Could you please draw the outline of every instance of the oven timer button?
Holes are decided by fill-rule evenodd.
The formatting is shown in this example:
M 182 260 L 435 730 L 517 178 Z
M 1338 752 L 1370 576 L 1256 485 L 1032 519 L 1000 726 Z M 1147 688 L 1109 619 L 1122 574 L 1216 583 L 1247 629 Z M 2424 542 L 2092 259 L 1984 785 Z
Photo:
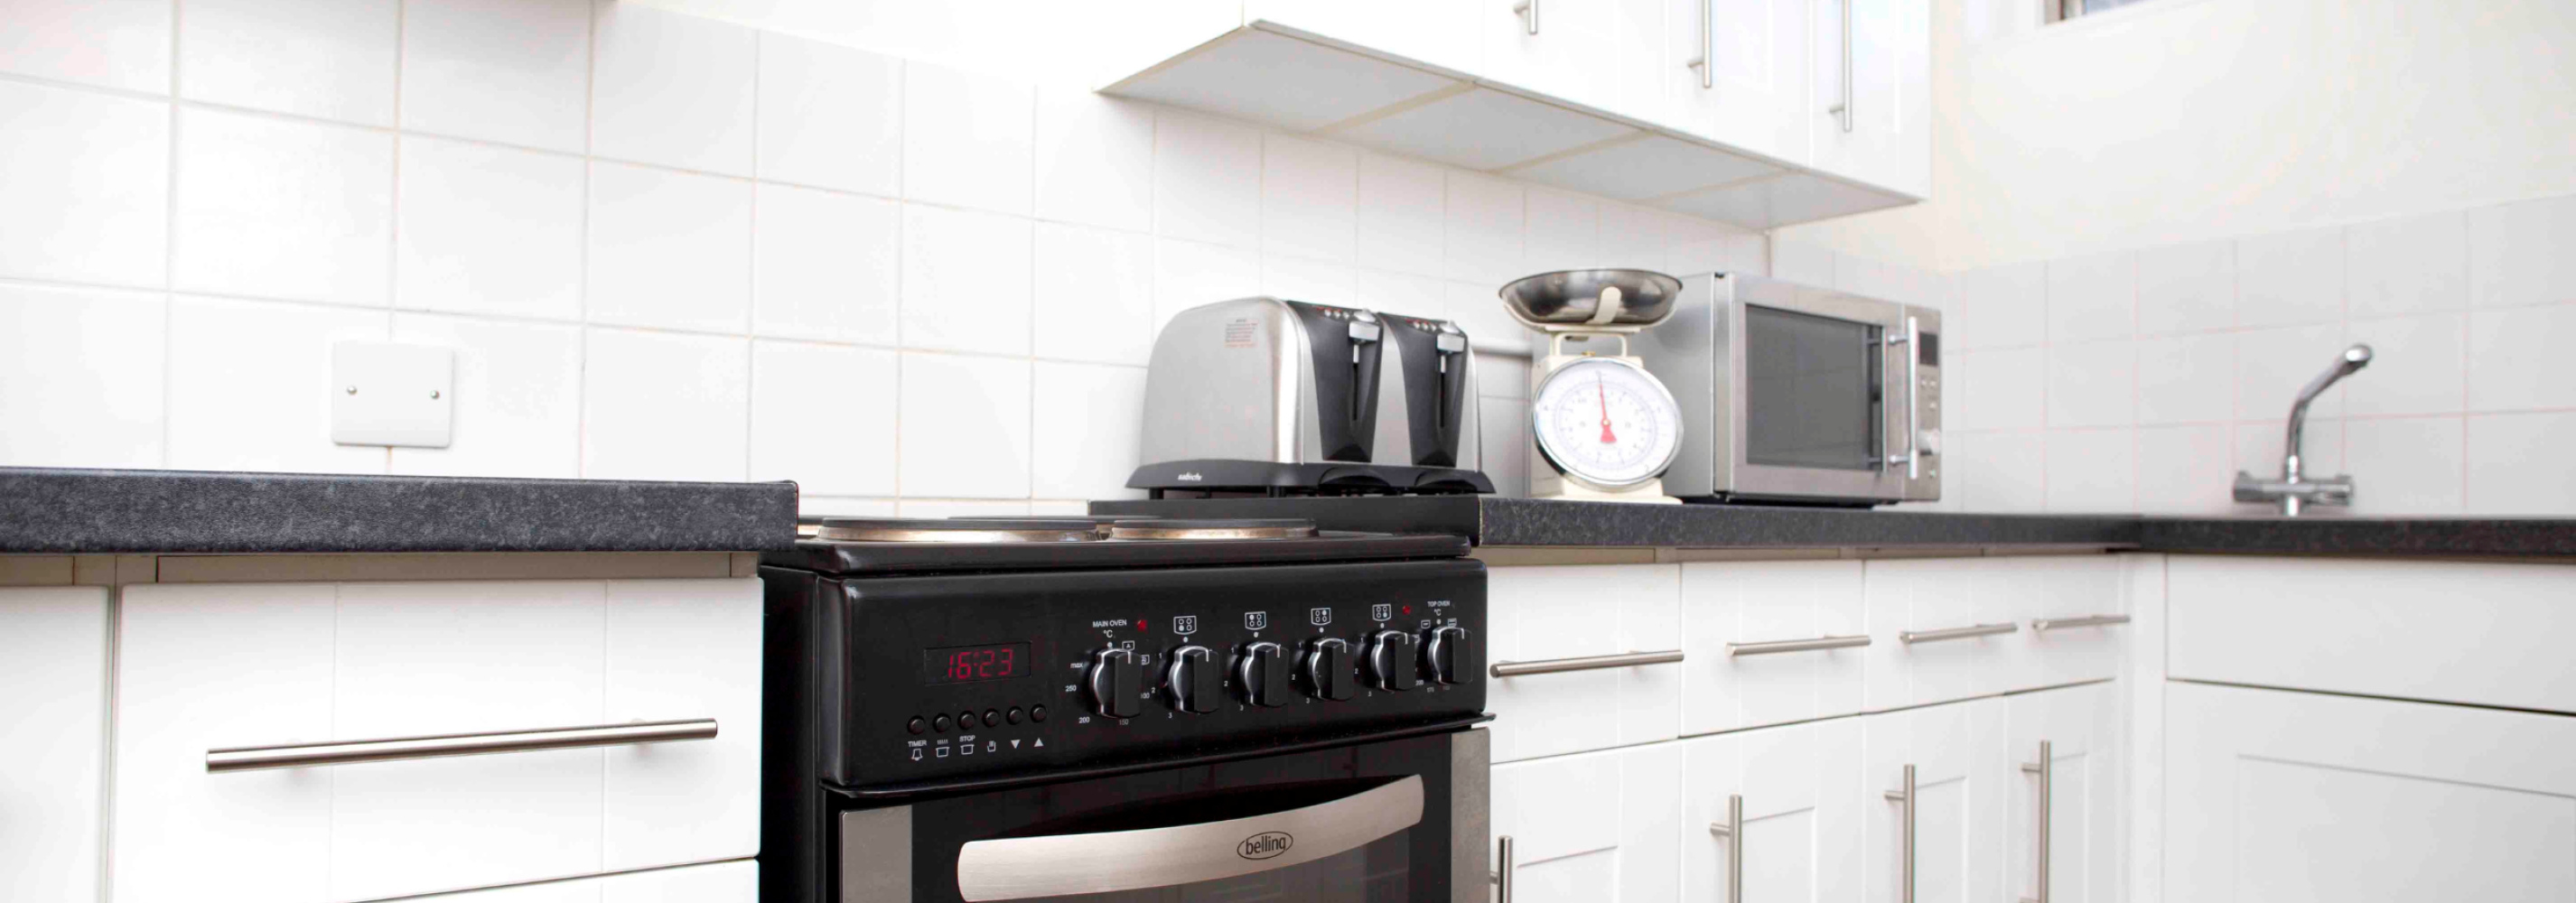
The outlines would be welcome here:
M 1006 720 L 1008 724 L 1015 725 L 1022 723 L 1024 719 L 1024 712 L 1022 708 L 1017 706 L 1011 706 L 1006 713 Z
M 1044 722 L 1048 718 L 1047 707 L 1043 705 L 1034 705 L 1029 710 L 1029 718 L 1034 722 Z
M 932 724 L 934 730 L 940 733 L 946 733 L 951 727 L 953 722 L 950 716 L 945 714 L 939 714 L 933 720 Z
M 927 728 L 927 722 L 921 716 L 912 716 L 906 726 L 910 734 L 918 735 L 924 733 Z
M 1094 711 L 1100 716 L 1115 719 L 1130 719 L 1140 714 L 1145 669 L 1132 650 L 1122 647 L 1110 647 L 1094 651 L 1088 678 L 1088 694 Z

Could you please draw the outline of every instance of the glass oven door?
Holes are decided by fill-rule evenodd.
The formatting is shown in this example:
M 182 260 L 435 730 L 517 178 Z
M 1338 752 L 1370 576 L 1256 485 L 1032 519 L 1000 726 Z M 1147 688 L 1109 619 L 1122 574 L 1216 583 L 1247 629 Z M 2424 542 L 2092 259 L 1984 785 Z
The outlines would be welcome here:
M 1907 335 L 1903 305 L 1787 283 L 1745 279 L 1731 308 L 1733 438 L 1732 495 L 1750 498 L 1884 500 L 1906 498 L 1907 476 L 1898 453 L 1906 451 L 1905 357 L 1912 349 L 1888 340 Z

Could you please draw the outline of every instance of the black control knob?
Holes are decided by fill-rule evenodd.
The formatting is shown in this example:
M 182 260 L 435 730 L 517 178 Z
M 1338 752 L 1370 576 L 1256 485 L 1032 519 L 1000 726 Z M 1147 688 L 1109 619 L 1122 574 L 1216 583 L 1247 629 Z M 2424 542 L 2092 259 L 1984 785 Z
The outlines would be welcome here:
M 1238 650 L 1234 665 L 1239 694 L 1246 703 L 1266 707 L 1284 706 L 1292 692 L 1289 679 L 1288 656 L 1284 648 L 1275 642 L 1259 641 L 1245 644 Z
M 1174 709 L 1201 714 L 1216 711 L 1222 697 L 1224 672 L 1213 651 L 1203 646 L 1185 645 L 1171 651 L 1163 676 L 1162 692 Z
M 1394 630 L 1380 630 L 1368 636 L 1364 644 L 1361 662 L 1367 684 L 1376 689 L 1401 692 L 1416 688 L 1419 678 L 1415 637 L 1410 633 Z
M 1421 675 L 1426 679 L 1444 684 L 1456 685 L 1472 678 L 1475 665 L 1469 649 L 1467 631 L 1461 627 L 1453 625 L 1432 628 L 1423 632 L 1420 656 Z
M 1357 685 L 1350 644 L 1341 638 L 1328 637 L 1307 640 L 1300 650 L 1300 677 L 1309 695 L 1332 701 L 1345 701 L 1356 695 Z
M 1096 713 L 1106 718 L 1127 719 L 1141 714 L 1141 696 L 1145 678 L 1144 669 L 1132 651 L 1124 648 L 1110 647 L 1093 652 L 1087 683 L 1091 704 Z

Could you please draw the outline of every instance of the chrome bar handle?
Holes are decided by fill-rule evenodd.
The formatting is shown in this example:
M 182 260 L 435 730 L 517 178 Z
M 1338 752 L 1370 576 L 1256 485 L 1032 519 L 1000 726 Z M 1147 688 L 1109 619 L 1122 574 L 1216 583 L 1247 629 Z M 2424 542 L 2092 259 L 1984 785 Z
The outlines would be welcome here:
M 1683 662 L 1686 654 L 1681 650 L 1656 651 L 1523 662 L 1496 662 L 1488 668 L 1491 677 L 1497 678 L 1675 663 Z
M 1908 315 L 1905 319 L 1905 330 L 1901 336 L 1889 336 L 1883 341 L 1890 346 L 1902 344 L 1906 346 L 1905 389 L 1905 426 L 1906 450 L 1902 455 L 1890 454 L 1885 458 L 1889 465 L 1905 464 L 1908 480 L 1918 479 L 1921 455 L 1920 428 L 1919 424 L 1921 343 L 1918 317 Z
M 714 718 L 514 731 L 408 737 L 276 746 L 210 749 L 205 760 L 208 773 L 339 765 L 475 755 L 711 739 L 719 734 Z
M 2053 747 L 2050 741 L 2042 740 L 2040 744 L 2039 760 L 2036 764 L 2024 763 L 2020 767 L 2024 773 L 2033 774 L 2037 777 L 2036 834 L 2036 868 L 2037 886 L 2036 897 L 2021 897 L 2022 903 L 2049 903 L 2051 854 L 2050 835 Z
M 1842 34 L 1842 73 L 1841 102 L 1834 108 L 1839 116 L 1841 130 L 1847 134 L 1854 131 L 1854 85 L 1853 0 L 1842 0 L 1841 30 Z
M 1713 24 L 1715 0 L 1702 0 L 1699 35 L 1699 54 L 1686 62 L 1686 66 L 1697 70 L 1701 89 L 1713 88 Z
M 1538 0 L 1521 0 L 1510 7 L 1512 11 L 1523 18 L 1526 23 L 1526 31 L 1528 35 L 1534 36 L 1540 33 Z
M 2040 632 L 2056 629 L 2119 625 L 2131 623 L 2131 616 L 2124 614 L 2115 614 L 2053 619 L 2035 619 L 2031 622 L 2034 630 Z
M 1916 826 L 1917 774 L 1915 764 L 1903 765 L 1902 790 L 1884 792 L 1887 799 L 1900 804 L 1901 860 L 1899 895 L 1899 903 L 1913 903 L 1915 895 L 1916 849 Z
M 1489 881 L 1498 888 L 1495 903 L 1512 903 L 1513 894 L 1514 846 L 1514 838 L 1508 835 L 1498 836 L 1498 868 L 1489 873 Z
M 1808 639 L 1726 644 L 1731 657 L 1772 654 L 1859 647 L 1872 645 L 1872 638 L 1866 635 L 1847 636 L 1828 636 Z
M 1726 887 L 1725 903 L 1741 903 L 1742 896 L 1743 830 L 1742 818 L 1743 798 L 1739 793 L 1728 797 L 1726 821 L 1709 825 L 1710 834 L 1725 841 L 1727 846 Z
M 1995 635 L 2016 633 L 2020 629 L 2018 623 L 2007 622 L 1991 624 L 1979 624 L 1963 627 L 1924 631 L 1905 631 L 1897 634 L 1901 642 L 1910 645 L 1920 643 L 1937 642 Z

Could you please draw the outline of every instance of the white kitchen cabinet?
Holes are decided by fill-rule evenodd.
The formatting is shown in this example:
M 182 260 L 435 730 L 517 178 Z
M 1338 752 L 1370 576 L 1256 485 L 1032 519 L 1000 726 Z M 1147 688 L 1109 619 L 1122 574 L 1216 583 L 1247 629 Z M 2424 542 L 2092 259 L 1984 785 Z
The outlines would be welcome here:
M 468 892 L 440 898 L 445 903 L 754 903 L 757 898 L 757 864 L 749 860 L 574 880 L 552 882 Z
M 1868 637 L 1874 645 L 1887 637 L 1869 637 L 1863 609 L 1863 563 L 1858 561 L 1695 562 L 1681 566 L 1682 634 L 1685 653 L 1682 734 L 1691 735 L 1858 713 L 1862 708 L 1864 647 L 1763 652 L 1764 644 L 1817 639 Z
M 0 886 L 6 899 L 45 903 L 97 900 L 98 891 L 106 727 L 108 715 L 108 593 L 103 587 L 0 588 Z
M 2006 696 L 2006 755 L 1988 761 L 1989 773 L 2005 786 L 2003 899 L 2035 898 L 2044 871 L 2051 903 L 2111 903 L 2125 896 L 2124 845 L 2126 771 L 2122 764 L 2126 713 L 2122 686 L 2113 681 Z M 2037 772 L 2043 742 L 2049 751 L 2043 795 L 2043 775 Z M 2044 854 L 2038 842 L 2043 820 L 2048 840 Z
M 1863 716 L 1864 758 L 1860 776 L 1864 797 L 1860 805 L 1863 854 L 1860 866 L 1866 903 L 1958 903 L 2004 899 L 2001 857 L 2005 832 L 2005 786 L 2018 778 L 1992 766 L 2010 757 L 2006 733 L 2007 701 L 1989 698 Z M 1906 806 L 1885 794 L 1903 789 L 1905 768 L 1914 767 L 1912 894 L 1905 890 Z
M 1874 560 L 1867 562 L 1867 618 L 1877 644 L 1867 649 L 1866 707 L 1875 711 L 2108 679 L 2122 673 L 2130 628 L 2125 622 L 2064 626 L 2074 619 L 2128 616 L 2131 610 L 2130 568 L 2158 566 L 2120 555 L 2056 556 Z M 1937 637 L 1978 628 L 1999 632 L 1943 639 Z M 1917 634 L 1917 642 L 1905 642 L 1906 633 Z
M 1661 101 L 1649 118 L 1778 161 L 1802 165 L 1811 161 L 1812 113 L 1809 105 L 1811 5 L 1833 0 L 1662 0 L 1666 13 L 1654 45 L 1662 48 L 1654 85 Z M 1689 62 L 1702 58 L 1704 49 L 1709 71 L 1705 76 Z
M 1682 740 L 1680 853 L 1682 899 L 1697 901 L 1728 900 L 1728 879 L 1740 868 L 1741 894 L 1733 900 L 1829 903 L 1858 900 L 1865 879 L 1855 866 L 1863 855 L 1861 806 L 1877 803 L 1879 789 L 1868 785 L 1862 770 L 1862 718 L 1839 718 Z M 1732 823 L 1740 837 L 1720 837 L 1710 826 Z
M 1396 57 L 1463 72 L 1479 69 L 1486 33 L 1478 27 L 1480 18 L 1509 19 L 1508 0 L 1498 7 L 1494 0 L 1419 0 L 1394 4 L 1364 0 L 1244 0 L 1243 19 L 1269 21 L 1304 32 L 1375 49 Z
M 1930 5 L 1922 0 L 1812 0 L 1813 17 L 1809 114 L 1806 119 L 1813 137 L 1812 164 L 1822 172 L 1920 197 L 1930 194 Z M 1836 116 L 1831 109 L 1848 102 L 1846 114 Z
M 1680 568 L 1676 566 L 1582 566 L 1495 567 L 1488 572 L 1488 655 L 1491 662 L 1532 662 L 1673 649 L 1680 632 Z M 1680 665 L 1661 664 L 1496 678 L 1487 683 L 1487 709 L 1498 716 L 1492 728 L 1492 761 L 1503 762 L 1668 739 L 1679 733 L 1681 688 L 1686 677 Z
M 336 901 L 376 898 L 752 856 L 757 852 L 760 608 L 755 579 L 388 583 L 152 584 L 125 588 L 120 626 L 112 890 L 118 900 Z M 705 740 L 223 773 L 206 768 L 209 749 L 535 729 L 698 718 L 716 719 L 718 736 Z
M 1481 64 L 1475 71 L 1482 78 L 1540 95 L 1606 110 L 1616 105 L 1618 68 L 1608 62 L 1617 54 L 1633 50 L 1619 45 L 1619 19 L 1624 11 L 1620 0 L 1478 0 L 1474 23 L 1481 40 Z M 1537 16 L 1537 28 L 1531 28 L 1532 15 Z
M 1490 814 L 1494 840 L 1513 838 L 1513 903 L 1583 903 L 1611 899 L 1635 903 L 1671 903 L 1678 900 L 1677 839 L 1682 838 L 1682 799 L 1673 792 L 1682 781 L 1683 744 L 1660 744 L 1576 754 L 1492 766 Z

